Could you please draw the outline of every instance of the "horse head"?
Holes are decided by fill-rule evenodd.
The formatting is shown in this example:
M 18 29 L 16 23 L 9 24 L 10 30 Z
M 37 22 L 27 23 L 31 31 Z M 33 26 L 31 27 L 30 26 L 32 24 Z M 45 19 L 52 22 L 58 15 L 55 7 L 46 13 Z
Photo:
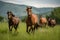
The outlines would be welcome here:
M 31 17 L 32 13 L 32 7 L 27 7 L 26 11 L 27 11 L 28 16 Z
M 16 15 L 12 15 L 14 14 L 10 11 L 7 12 L 8 18 L 9 19 L 10 19 L 14 16 Z

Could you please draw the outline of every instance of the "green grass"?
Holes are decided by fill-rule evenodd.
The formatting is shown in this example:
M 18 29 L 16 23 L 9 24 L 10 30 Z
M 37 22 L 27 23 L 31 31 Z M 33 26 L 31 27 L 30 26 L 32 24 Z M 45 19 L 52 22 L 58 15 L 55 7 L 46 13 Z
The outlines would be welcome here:
M 60 40 L 60 25 L 57 25 L 53 28 L 50 27 L 46 28 L 39 28 L 38 31 L 37 29 L 33 35 L 31 32 L 30 36 L 27 32 L 26 34 L 26 24 L 21 22 L 19 25 L 18 30 L 19 33 L 16 34 L 14 31 L 14 28 L 11 34 L 8 29 L 8 23 L 3 22 L 5 23 L 0 23 L 0 40 Z

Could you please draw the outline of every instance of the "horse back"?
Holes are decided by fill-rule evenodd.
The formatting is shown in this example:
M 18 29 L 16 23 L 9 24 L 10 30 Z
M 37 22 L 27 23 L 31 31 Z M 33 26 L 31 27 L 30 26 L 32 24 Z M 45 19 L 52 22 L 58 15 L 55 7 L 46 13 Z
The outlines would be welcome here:
M 42 17 L 41 19 L 40 17 L 40 22 L 43 23 L 47 23 L 47 19 Z
M 51 20 L 51 24 L 56 24 L 56 20 Z
M 14 24 L 18 24 L 19 22 L 19 18 L 17 17 L 13 17 L 12 21 L 13 21 Z
M 38 18 L 37 15 L 33 14 L 32 15 L 31 19 L 33 24 L 37 23 L 38 22 Z

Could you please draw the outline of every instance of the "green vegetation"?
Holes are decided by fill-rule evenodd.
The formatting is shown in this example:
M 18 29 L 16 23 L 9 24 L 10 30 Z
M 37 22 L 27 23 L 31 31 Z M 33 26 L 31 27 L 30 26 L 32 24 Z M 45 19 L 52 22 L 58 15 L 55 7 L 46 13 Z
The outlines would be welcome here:
M 4 18 L 5 17 L 0 16 L 0 20 L 1 22 Z
M 27 16 L 23 16 L 22 18 L 21 16 L 21 21 L 23 22 L 27 22 L 26 21 Z
M 56 19 L 58 24 L 59 22 L 60 24 L 60 7 L 56 8 L 54 8 L 54 9 L 51 13 L 53 14 L 50 15 L 51 17 Z
M 30 36 L 27 32 L 26 34 L 26 24 L 22 22 L 19 24 L 18 31 L 20 33 L 15 33 L 14 30 L 14 28 L 11 34 L 8 29 L 8 23 L 4 22 L 2 23 L 0 23 L 0 40 L 60 40 L 60 25 L 57 25 L 53 28 L 50 27 L 46 28 L 40 28 L 34 32 L 36 33 L 34 34 L 31 33 Z

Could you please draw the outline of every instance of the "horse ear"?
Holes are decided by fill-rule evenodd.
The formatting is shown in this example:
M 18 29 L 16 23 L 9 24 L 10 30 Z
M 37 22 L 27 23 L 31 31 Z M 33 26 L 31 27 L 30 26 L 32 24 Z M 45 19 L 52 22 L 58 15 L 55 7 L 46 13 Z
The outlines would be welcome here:
M 26 12 L 28 9 L 28 5 L 26 8 Z
M 9 11 L 6 13 L 9 14 Z
M 7 11 L 7 14 L 11 13 L 11 11 Z
M 32 7 L 28 6 L 27 5 L 27 9 L 32 9 Z
M 30 7 L 31 9 L 33 8 L 31 7 Z

